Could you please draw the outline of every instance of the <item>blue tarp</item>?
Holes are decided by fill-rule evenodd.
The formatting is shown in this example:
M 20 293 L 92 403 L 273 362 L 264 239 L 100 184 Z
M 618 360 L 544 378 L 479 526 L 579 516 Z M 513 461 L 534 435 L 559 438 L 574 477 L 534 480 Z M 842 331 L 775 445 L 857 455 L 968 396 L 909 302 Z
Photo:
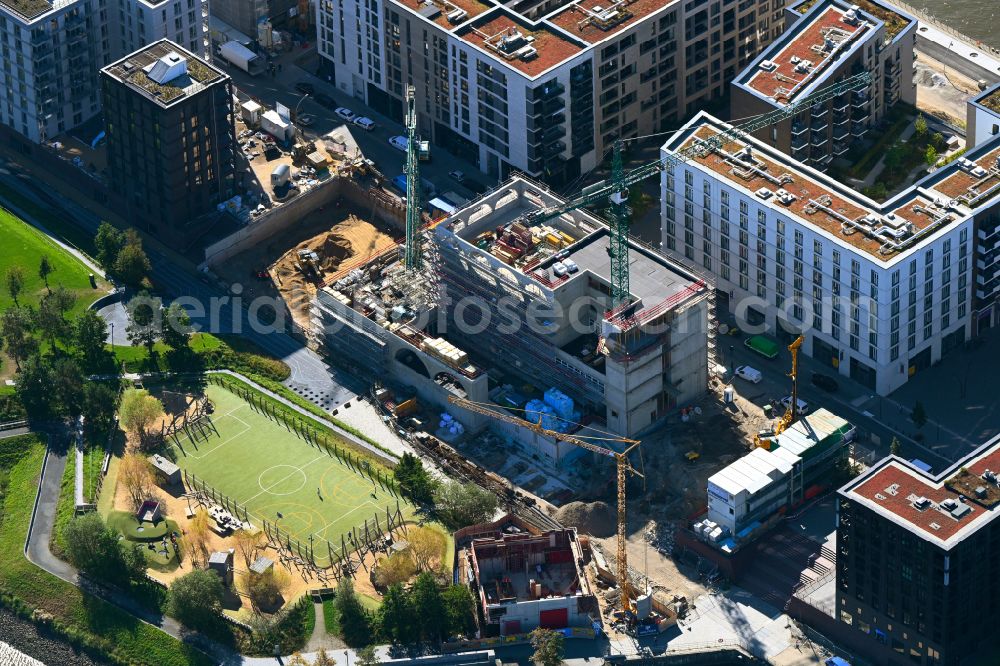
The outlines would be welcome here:
M 915 458 L 909 461 L 911 465 L 925 472 L 931 472 L 932 468 L 929 464 L 919 459 Z
M 827 659 L 824 666 L 851 666 L 851 664 L 843 658 L 835 656 Z

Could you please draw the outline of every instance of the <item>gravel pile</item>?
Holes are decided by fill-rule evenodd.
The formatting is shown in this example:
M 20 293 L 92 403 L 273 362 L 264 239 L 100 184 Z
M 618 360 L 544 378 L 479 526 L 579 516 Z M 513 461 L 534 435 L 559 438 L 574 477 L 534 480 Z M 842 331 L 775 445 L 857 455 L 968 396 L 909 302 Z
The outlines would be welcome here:
M 616 533 L 616 514 L 614 509 L 605 502 L 597 502 L 587 503 L 576 501 L 565 505 L 556 512 L 555 517 L 561 524 L 576 527 L 579 532 L 589 534 L 598 538 L 610 537 Z

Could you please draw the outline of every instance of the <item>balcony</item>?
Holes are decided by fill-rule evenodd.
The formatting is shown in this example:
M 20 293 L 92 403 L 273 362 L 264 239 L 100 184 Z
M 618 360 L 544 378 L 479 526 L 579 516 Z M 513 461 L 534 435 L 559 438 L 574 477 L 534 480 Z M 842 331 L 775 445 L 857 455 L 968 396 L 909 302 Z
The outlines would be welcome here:
M 566 130 L 564 126 L 560 125 L 545 130 L 542 135 L 542 141 L 543 145 L 548 145 L 565 136 L 566 134 Z
M 564 85 L 560 82 L 556 81 L 540 88 L 536 88 L 533 92 L 534 100 L 545 100 L 562 95 L 566 89 Z
M 840 112 L 836 112 L 832 117 L 832 121 L 835 126 L 847 123 L 850 119 L 850 115 L 848 113 Z
M 816 104 L 811 107 L 810 116 L 813 118 L 822 118 L 827 114 L 829 110 L 827 106 L 823 104 Z
M 842 124 L 844 125 L 835 126 L 832 133 L 832 138 L 836 141 L 841 141 L 847 138 L 850 134 L 850 130 L 848 124 Z
M 814 133 L 810 143 L 813 147 L 817 147 L 825 145 L 827 143 L 828 139 L 826 134 Z
M 793 151 L 801 150 L 809 146 L 809 141 L 805 137 L 800 135 L 792 138 L 791 147 Z
M 555 156 L 563 153 L 566 149 L 566 144 L 562 141 L 556 141 L 556 142 L 544 145 L 542 152 L 544 156 L 549 157 Z
M 819 133 L 825 133 L 829 126 L 827 122 L 823 121 L 815 121 L 810 125 L 810 129 L 812 134 Z
M 860 122 L 852 123 L 851 130 L 851 135 L 858 138 L 863 137 L 867 132 L 869 128 L 866 124 Z
M 835 156 L 839 156 L 845 154 L 849 149 L 849 145 L 845 143 L 839 142 L 834 142 L 832 151 Z
M 855 106 L 860 105 L 867 104 L 870 99 L 869 94 L 867 90 L 862 90 L 858 91 L 854 91 L 851 96 L 852 102 Z
M 838 112 L 846 110 L 850 105 L 849 95 L 844 94 L 839 96 L 833 100 L 832 106 L 834 111 Z
M 803 123 L 793 122 L 791 128 L 791 134 L 794 136 L 802 134 L 809 130 L 809 126 Z

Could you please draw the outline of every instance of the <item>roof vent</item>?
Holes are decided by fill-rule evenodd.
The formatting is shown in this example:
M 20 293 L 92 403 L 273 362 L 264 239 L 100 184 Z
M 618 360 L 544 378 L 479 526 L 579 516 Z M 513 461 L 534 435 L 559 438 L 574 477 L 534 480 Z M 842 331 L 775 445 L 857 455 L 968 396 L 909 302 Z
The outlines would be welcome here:
M 982 478 L 987 481 L 994 483 L 997 483 L 997 475 L 988 468 L 982 473 Z
M 801 61 L 800 57 L 796 55 L 792 55 L 790 58 L 790 62 L 793 64 L 797 64 Z
M 152 63 L 144 68 L 149 78 L 158 84 L 163 85 L 183 75 L 187 74 L 187 60 L 177 53 L 172 51 Z
M 897 495 L 900 487 L 898 483 L 893 483 L 884 490 L 888 495 L 895 496 Z
M 447 18 L 450 23 L 458 23 L 465 19 L 468 15 L 467 11 L 461 8 L 456 8 L 456 9 L 447 14 Z
M 917 497 L 913 500 L 913 506 L 917 509 L 922 511 L 930 507 L 931 501 L 928 497 L 921 496 Z
M 775 194 L 770 190 L 766 188 L 760 188 L 754 193 L 757 197 L 763 200 L 767 200 Z
M 933 523 L 930 523 L 930 527 L 934 530 L 939 530 L 941 529 L 941 525 L 935 522 L 931 522 Z
M 775 71 L 777 68 L 777 64 L 770 60 L 764 60 L 759 63 L 759 68 L 764 71 L 769 72 Z
M 941 501 L 940 506 L 943 510 L 949 511 L 953 510 L 958 505 L 958 501 L 954 498 L 948 498 Z
M 986 498 L 987 494 L 987 490 L 985 486 L 979 486 L 974 489 L 974 492 L 977 498 L 982 499 Z
M 885 501 L 887 499 L 886 496 L 881 493 L 876 493 L 874 498 L 881 501 Z
M 859 17 L 858 12 L 860 8 L 856 4 L 849 9 L 845 13 L 843 17 L 844 22 L 852 25 L 856 25 Z
M 972 511 L 972 508 L 967 504 L 959 504 L 957 507 L 950 511 L 950 515 L 957 520 L 961 519 L 963 517 Z
M 520 59 L 525 61 L 530 60 L 537 57 L 538 53 L 537 49 L 532 46 L 525 46 L 517 51 L 516 54 Z
M 785 205 L 789 205 L 793 203 L 797 198 L 794 194 L 782 188 L 777 190 L 776 194 L 780 202 Z

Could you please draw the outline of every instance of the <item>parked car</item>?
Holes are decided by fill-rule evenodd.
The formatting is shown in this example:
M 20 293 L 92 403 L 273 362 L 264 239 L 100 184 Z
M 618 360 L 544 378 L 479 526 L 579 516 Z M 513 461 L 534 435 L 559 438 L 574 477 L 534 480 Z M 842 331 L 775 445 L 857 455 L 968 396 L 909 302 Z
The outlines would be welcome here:
M 568 271 L 567 267 L 563 262 L 557 261 L 553 266 L 553 272 L 556 277 L 563 277 L 567 275 Z
M 315 119 L 314 115 L 308 114 L 299 114 L 296 118 L 296 123 L 301 126 L 306 127 L 310 126 L 314 123 Z
M 447 175 L 459 183 L 463 183 L 465 179 L 465 176 L 463 172 L 459 170 L 452 171 Z
M 804 415 L 808 413 L 810 408 L 806 402 L 798 398 L 796 402 L 797 406 L 796 410 L 798 415 Z M 791 402 L 791 396 L 785 396 L 780 402 L 783 407 L 787 410 L 790 408 Z
M 358 117 L 353 120 L 353 122 L 355 125 L 366 131 L 371 131 L 376 128 L 376 123 L 368 117 Z
M 315 94 L 315 89 L 312 83 L 301 81 L 295 84 L 295 88 L 299 93 L 311 95 Z
M 317 93 L 314 97 L 315 101 L 326 108 L 332 108 L 336 106 L 336 102 L 332 98 L 327 95 L 323 93 Z
M 356 116 L 354 112 L 348 108 L 344 107 L 337 107 L 334 111 L 335 114 L 344 120 L 350 122 L 354 120 Z
M 579 268 L 575 261 L 571 259 L 566 259 L 562 262 L 566 268 L 567 272 L 571 274 L 578 272 Z
M 835 392 L 838 390 L 839 386 L 835 379 L 827 375 L 813 372 L 811 376 L 811 380 L 812 384 L 825 391 L 830 392 Z
M 396 135 L 388 138 L 388 143 L 395 148 L 402 151 L 407 151 L 408 147 L 408 138 L 400 135 Z
M 762 378 L 762 374 L 759 370 L 747 365 L 743 365 L 736 368 L 734 373 L 736 377 L 739 377 L 744 380 L 755 384 L 760 382 Z

